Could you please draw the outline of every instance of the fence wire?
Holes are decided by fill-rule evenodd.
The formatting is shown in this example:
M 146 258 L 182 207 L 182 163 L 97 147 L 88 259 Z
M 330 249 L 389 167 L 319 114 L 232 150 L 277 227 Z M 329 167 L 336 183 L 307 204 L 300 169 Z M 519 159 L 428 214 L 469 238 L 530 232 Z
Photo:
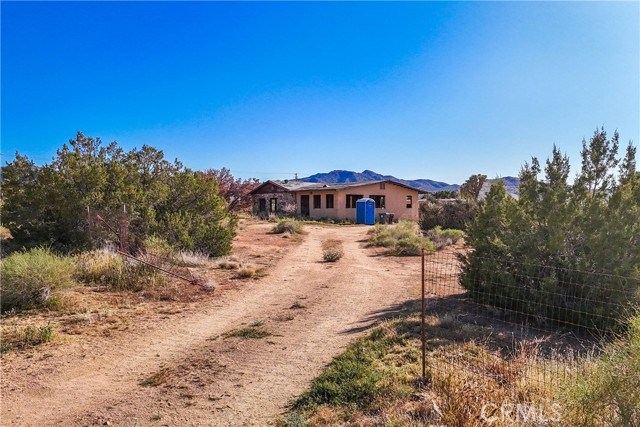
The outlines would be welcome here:
M 436 349 L 427 355 L 427 366 L 441 378 L 459 383 L 462 388 L 500 391 L 504 398 L 513 402 L 524 401 L 532 397 L 546 399 L 551 406 L 559 384 L 568 384 L 576 379 L 585 361 L 601 352 L 605 344 L 624 333 L 625 321 L 636 306 L 640 288 L 640 279 L 510 260 L 503 257 L 482 257 L 465 250 L 448 248 L 426 256 L 424 262 L 424 275 L 426 298 L 426 314 L 434 326 L 445 333 L 447 340 L 456 342 L 455 350 L 445 345 L 438 349 L 440 336 L 426 336 L 426 345 Z

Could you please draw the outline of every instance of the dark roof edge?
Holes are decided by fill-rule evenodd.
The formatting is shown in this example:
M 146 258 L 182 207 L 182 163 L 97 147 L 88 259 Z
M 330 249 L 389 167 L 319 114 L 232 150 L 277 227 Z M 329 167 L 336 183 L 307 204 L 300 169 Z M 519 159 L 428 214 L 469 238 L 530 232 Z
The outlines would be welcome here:
M 292 190 L 288 189 L 285 187 L 276 182 L 271 180 L 267 180 L 251 191 L 250 190 L 249 194 L 254 194 L 263 187 L 267 185 L 267 184 L 271 184 L 280 188 L 286 191 L 290 191 Z

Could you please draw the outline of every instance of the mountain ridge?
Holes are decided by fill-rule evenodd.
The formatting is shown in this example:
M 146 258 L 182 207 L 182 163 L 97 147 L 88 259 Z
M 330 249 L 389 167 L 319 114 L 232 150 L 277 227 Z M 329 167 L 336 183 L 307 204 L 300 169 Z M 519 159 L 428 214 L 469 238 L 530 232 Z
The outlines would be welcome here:
M 304 182 L 338 183 L 361 182 L 368 181 L 389 180 L 413 187 L 427 192 L 444 191 L 458 191 L 460 186 L 457 184 L 449 184 L 444 182 L 427 179 L 406 180 L 390 175 L 383 175 L 374 171 L 369 170 L 365 170 L 361 172 L 357 172 L 344 170 L 335 170 L 325 173 L 319 173 L 306 177 L 298 179 Z
M 417 179 L 411 180 L 403 179 L 390 175 L 384 175 L 368 169 L 361 172 L 350 171 L 346 170 L 334 170 L 324 173 L 317 173 L 303 178 L 299 178 L 299 181 L 308 182 L 334 184 L 341 183 L 358 182 L 382 180 L 389 180 L 413 187 L 427 192 L 446 191 L 459 191 L 460 185 L 427 179 Z M 512 194 L 518 195 L 519 183 L 519 178 L 509 176 L 501 178 L 507 191 Z M 491 179 L 486 181 L 493 183 L 497 179 Z

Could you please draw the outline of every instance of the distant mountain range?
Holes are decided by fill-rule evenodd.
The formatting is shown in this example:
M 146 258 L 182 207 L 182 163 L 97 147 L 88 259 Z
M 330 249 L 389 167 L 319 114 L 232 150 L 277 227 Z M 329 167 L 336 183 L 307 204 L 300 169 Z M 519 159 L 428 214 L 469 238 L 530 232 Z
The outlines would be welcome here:
M 358 172 L 342 170 L 334 170 L 327 173 L 318 173 L 298 180 L 305 182 L 332 183 L 330 184 L 382 180 L 390 180 L 404 184 L 427 192 L 446 191 L 459 191 L 460 184 L 450 184 L 443 182 L 427 179 L 405 180 L 389 175 L 383 175 L 370 170 L 365 170 L 359 173 Z M 515 177 L 506 177 L 502 178 L 506 191 L 517 196 L 519 193 L 519 179 Z M 491 183 L 497 181 L 494 179 L 486 181 Z M 487 191 L 490 186 L 486 185 Z
M 460 186 L 456 184 L 451 185 L 447 183 L 428 179 L 406 180 L 389 175 L 383 175 L 370 170 L 366 170 L 360 173 L 351 171 L 341 170 L 334 170 L 327 173 L 318 173 L 305 178 L 299 179 L 305 182 L 338 183 L 361 182 L 365 181 L 386 180 L 390 180 L 404 184 L 428 192 L 433 192 L 447 190 L 454 191 L 458 191 Z

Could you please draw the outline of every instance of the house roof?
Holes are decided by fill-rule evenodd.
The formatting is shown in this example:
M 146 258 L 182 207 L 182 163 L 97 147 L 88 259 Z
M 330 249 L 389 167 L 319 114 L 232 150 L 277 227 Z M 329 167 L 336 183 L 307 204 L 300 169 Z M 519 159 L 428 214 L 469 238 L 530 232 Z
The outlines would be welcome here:
M 406 188 L 421 193 L 425 193 L 425 191 L 400 183 L 390 180 L 380 180 L 356 182 L 344 183 L 318 183 L 298 181 L 290 181 L 270 180 L 265 182 L 251 192 L 251 194 L 255 193 L 262 187 L 270 183 L 288 191 L 306 191 L 329 190 L 338 190 L 358 187 L 380 183 L 388 183 Z

